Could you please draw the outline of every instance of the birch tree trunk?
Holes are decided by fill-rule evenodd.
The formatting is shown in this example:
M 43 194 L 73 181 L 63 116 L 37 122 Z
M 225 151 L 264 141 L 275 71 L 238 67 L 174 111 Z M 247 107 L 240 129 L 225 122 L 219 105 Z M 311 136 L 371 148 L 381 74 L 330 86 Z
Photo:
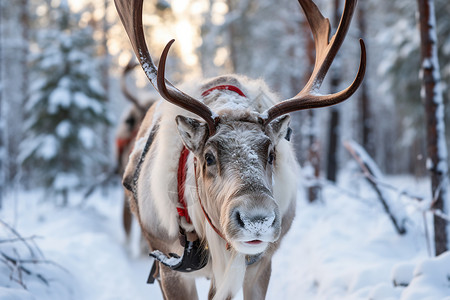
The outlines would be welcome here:
M 448 177 L 447 150 L 445 136 L 444 107 L 437 51 L 437 45 L 436 22 L 434 4 L 434 0 L 418 0 L 419 19 L 421 43 L 422 67 L 422 86 L 421 95 L 425 108 L 425 114 L 427 130 L 427 168 L 430 172 L 432 189 L 433 201 L 432 208 L 440 210 L 446 214 L 449 212 L 449 201 L 447 192 L 448 186 Z M 445 220 L 434 215 L 435 249 L 435 254 L 438 255 L 444 252 L 448 249 L 448 227 Z

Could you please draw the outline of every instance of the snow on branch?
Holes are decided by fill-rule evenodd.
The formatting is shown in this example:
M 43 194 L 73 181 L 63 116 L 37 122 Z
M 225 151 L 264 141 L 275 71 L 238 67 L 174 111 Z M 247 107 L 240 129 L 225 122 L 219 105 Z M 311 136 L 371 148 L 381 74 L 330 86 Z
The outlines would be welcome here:
M 393 191 L 400 196 L 404 196 L 412 201 L 408 203 L 410 203 L 419 211 L 423 213 L 429 212 L 447 222 L 450 223 L 450 216 L 446 214 L 440 209 L 436 209 L 434 205 L 438 196 L 440 192 L 440 187 L 437 188 L 431 199 L 418 195 L 406 190 L 402 190 L 397 187 L 390 184 L 385 181 L 381 178 L 374 177 L 369 171 L 367 167 L 361 165 L 357 159 L 357 161 L 363 172 L 364 177 L 369 181 L 378 186 L 384 189 Z M 357 196 L 352 194 L 350 191 L 344 191 L 350 196 L 356 198 Z M 353 142 L 354 143 L 358 146 L 364 151 L 357 143 Z M 371 166 L 377 167 L 375 163 Z M 370 156 L 366 156 L 369 158 L 373 161 Z M 379 174 L 383 174 L 380 171 Z M 350 142 L 346 142 L 346 144 Z
M 383 174 L 375 162 L 363 148 L 359 144 L 354 141 L 348 141 L 344 143 L 344 147 L 348 150 L 363 171 L 365 177 L 377 194 L 380 201 L 385 211 L 391 220 L 398 234 L 402 235 L 406 233 L 405 222 L 406 224 L 407 217 L 405 213 L 405 209 L 397 202 L 392 200 L 390 196 L 386 191 L 383 186 L 379 184 L 379 181 L 383 179 Z

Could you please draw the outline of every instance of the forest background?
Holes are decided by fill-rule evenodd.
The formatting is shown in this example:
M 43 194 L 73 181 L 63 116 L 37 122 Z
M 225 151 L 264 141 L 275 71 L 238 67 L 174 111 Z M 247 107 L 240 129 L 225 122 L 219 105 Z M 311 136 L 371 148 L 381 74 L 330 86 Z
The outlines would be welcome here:
M 119 182 L 101 180 L 114 170 L 116 163 L 114 143 L 115 133 L 123 112 L 130 106 L 119 88 L 123 69 L 134 56 L 112 1 L 66 0 L 16 0 L 13 6 L 10 1 L 2 0 L 0 6 L 0 210 L 4 198 L 18 191 L 44 188 L 54 205 L 66 205 L 72 194 L 92 188 L 93 183 L 101 189 Z M 351 99 L 334 107 L 294 113 L 292 126 L 294 131 L 293 141 L 308 187 L 337 182 L 341 174 L 354 166 L 354 159 L 342 146 L 344 141 L 353 140 L 362 145 L 386 175 L 408 175 L 419 179 L 429 177 L 431 169 L 427 151 L 427 130 L 426 113 L 421 95 L 422 78 L 421 41 L 416 1 L 360 0 L 347 37 L 321 89 L 322 93 L 329 93 L 346 87 L 353 80 L 359 60 L 358 38 L 362 37 L 366 43 L 368 55 L 366 76 L 363 85 Z M 170 38 L 176 39 L 167 70 L 172 81 L 183 82 L 230 73 L 239 73 L 254 78 L 262 78 L 283 99 L 290 98 L 301 89 L 309 77 L 314 63 L 314 47 L 309 27 L 297 1 L 243 0 L 146 0 L 144 7 L 144 24 L 150 51 L 156 60 Z M 450 3 L 446 0 L 435 0 L 437 51 L 440 68 L 440 91 L 446 105 L 450 96 Z M 143 100 L 156 97 L 143 72 L 138 69 L 126 83 L 138 98 Z M 330 16 L 333 34 L 344 3 L 339 0 L 316 0 L 324 16 Z M 447 104 L 443 114 L 444 119 L 450 112 Z M 447 135 L 443 143 L 448 146 L 450 140 Z M 320 198 L 319 192 L 309 198 Z

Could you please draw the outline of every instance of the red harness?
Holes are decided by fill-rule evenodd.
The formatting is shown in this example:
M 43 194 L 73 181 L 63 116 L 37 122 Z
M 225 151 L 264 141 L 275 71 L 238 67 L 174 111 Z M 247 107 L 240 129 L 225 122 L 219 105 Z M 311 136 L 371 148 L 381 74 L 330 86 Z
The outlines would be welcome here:
M 238 88 L 236 86 L 228 85 L 221 85 L 214 87 L 207 90 L 202 93 L 201 96 L 204 97 L 210 94 L 212 91 L 217 90 L 227 90 L 232 91 L 238 94 L 243 97 L 246 97 L 244 93 Z
M 184 196 L 186 177 L 186 173 L 187 169 L 186 166 L 187 158 L 189 154 L 189 151 L 184 145 L 180 155 L 177 175 L 178 185 L 177 183 L 178 193 L 178 201 L 181 205 L 183 207 L 177 207 L 177 210 L 180 217 L 185 217 L 186 221 L 191 224 L 191 221 L 188 213 L 186 201 L 185 202 Z
M 177 186 L 178 190 L 178 200 L 181 206 L 176 208 L 180 217 L 184 217 L 189 224 L 191 224 L 186 202 L 184 196 L 186 177 L 187 168 L 186 167 L 187 158 L 189 154 L 189 151 L 184 145 L 180 155 L 177 176 L 178 182 Z M 227 242 L 226 246 L 227 250 L 230 249 L 230 245 L 227 241 L 223 234 L 215 227 L 205 209 L 201 200 L 198 188 L 197 175 L 197 160 L 194 156 L 194 167 L 197 195 L 201 207 L 205 217 L 208 222 L 213 229 L 221 238 Z

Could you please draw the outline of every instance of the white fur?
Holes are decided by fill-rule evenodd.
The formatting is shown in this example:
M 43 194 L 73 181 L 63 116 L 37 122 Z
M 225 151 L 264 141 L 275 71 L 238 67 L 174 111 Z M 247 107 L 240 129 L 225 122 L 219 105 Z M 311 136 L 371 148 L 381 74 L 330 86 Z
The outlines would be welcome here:
M 176 115 L 184 113 L 184 111 L 169 103 L 164 102 L 158 107 L 161 118 L 159 124 L 159 130 L 156 137 L 157 141 L 151 152 L 150 157 L 146 158 L 142 167 L 147 172 L 140 172 L 144 177 L 139 179 L 144 182 L 148 182 L 152 188 L 150 190 L 147 184 L 138 184 L 138 194 L 143 196 L 138 199 L 142 223 L 148 228 L 160 227 L 165 229 L 170 237 L 176 237 L 179 231 L 178 220 L 178 214 L 176 208 L 178 202 L 177 181 L 178 159 L 183 145 L 180 139 L 173 137 L 178 135 L 174 119 Z
M 285 214 L 289 208 L 290 204 L 290 199 L 296 199 L 298 180 L 300 171 L 298 163 L 297 163 L 292 144 L 283 139 L 278 145 L 277 150 L 277 158 L 276 167 L 274 170 L 273 178 L 274 182 L 273 189 L 274 197 L 279 207 L 281 216 Z

